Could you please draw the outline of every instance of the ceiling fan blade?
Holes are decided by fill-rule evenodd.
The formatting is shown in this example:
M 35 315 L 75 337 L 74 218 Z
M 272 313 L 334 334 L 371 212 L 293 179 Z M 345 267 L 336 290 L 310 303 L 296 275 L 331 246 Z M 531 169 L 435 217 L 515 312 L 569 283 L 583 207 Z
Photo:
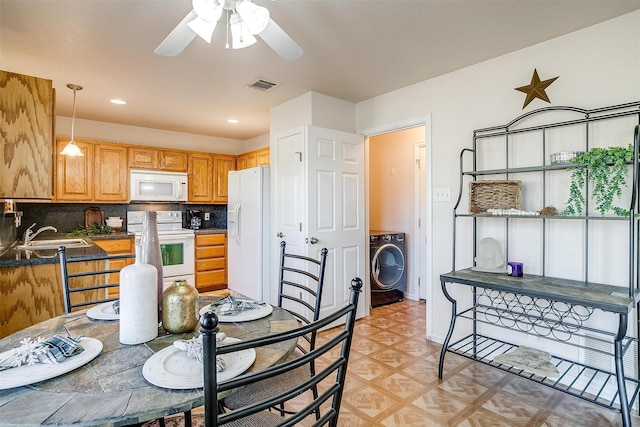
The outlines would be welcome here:
M 258 36 L 264 40 L 284 61 L 293 61 L 299 58 L 303 55 L 303 51 L 298 44 L 294 42 L 292 38 L 279 26 L 271 18 L 267 26 Z
M 186 25 L 197 17 L 196 13 L 192 10 L 171 32 L 156 49 L 154 53 L 160 56 L 178 56 L 190 42 L 195 38 L 196 34 Z

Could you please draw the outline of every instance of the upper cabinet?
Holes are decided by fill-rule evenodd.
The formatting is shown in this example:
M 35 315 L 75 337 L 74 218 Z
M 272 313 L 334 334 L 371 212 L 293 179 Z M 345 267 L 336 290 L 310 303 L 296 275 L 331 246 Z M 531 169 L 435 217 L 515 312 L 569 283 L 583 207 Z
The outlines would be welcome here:
M 180 151 L 160 150 L 159 155 L 159 170 L 178 172 L 187 172 L 188 162 L 188 153 Z
M 74 157 L 64 156 L 59 153 L 68 142 L 69 138 L 57 138 L 56 192 L 55 197 L 56 201 L 75 202 L 90 202 L 94 201 L 109 203 L 119 203 L 128 201 L 128 186 L 127 147 L 123 145 L 96 142 L 76 139 L 76 143 L 84 153 L 84 157 Z
M 195 203 L 211 203 L 213 200 L 213 159 L 211 154 L 205 153 L 189 153 L 189 164 L 188 175 L 189 179 L 188 196 L 188 202 Z
M 236 160 L 235 156 L 213 154 L 214 185 L 213 192 L 214 190 L 213 203 L 224 204 L 228 202 L 228 172 L 236 169 Z
M 237 170 L 240 170 L 254 167 L 262 165 L 269 165 L 270 161 L 270 147 L 261 149 L 241 154 L 237 156 Z
M 150 147 L 129 146 L 128 163 L 130 169 L 148 169 L 178 172 L 187 172 L 188 164 L 188 152 L 184 151 L 169 150 Z
M 95 186 L 94 200 L 104 202 L 123 202 L 128 200 L 128 183 L 127 150 L 126 146 L 111 144 L 95 144 L 94 149 L 95 165 L 94 170 L 95 174 L 94 178 Z
M 51 80 L 0 71 L 0 127 L 2 131 L 0 135 L 0 198 L 47 199 L 52 198 L 54 114 L 54 92 Z
M 159 162 L 158 160 L 159 154 L 159 150 L 154 148 L 146 147 L 129 147 L 128 164 L 131 169 L 158 169 Z

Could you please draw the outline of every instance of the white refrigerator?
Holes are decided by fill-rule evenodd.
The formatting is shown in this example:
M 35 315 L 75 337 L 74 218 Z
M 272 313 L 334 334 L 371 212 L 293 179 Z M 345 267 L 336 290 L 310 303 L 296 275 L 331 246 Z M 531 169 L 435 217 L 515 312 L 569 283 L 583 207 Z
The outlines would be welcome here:
M 259 166 L 253 168 L 229 172 L 228 181 L 228 199 L 227 222 L 228 244 L 228 287 L 231 292 L 235 292 L 256 300 L 271 303 L 277 303 L 273 299 L 278 292 L 270 284 L 270 244 L 269 235 L 270 199 L 269 192 L 270 170 L 269 166 Z

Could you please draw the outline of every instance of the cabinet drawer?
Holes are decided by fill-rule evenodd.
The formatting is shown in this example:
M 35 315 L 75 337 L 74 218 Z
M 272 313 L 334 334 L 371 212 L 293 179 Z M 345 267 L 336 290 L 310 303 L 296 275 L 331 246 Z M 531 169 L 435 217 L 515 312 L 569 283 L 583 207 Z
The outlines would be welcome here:
M 212 246 L 210 247 L 196 248 L 196 259 L 199 260 L 211 258 L 225 258 L 225 250 L 224 246 Z
M 225 270 L 218 270 L 216 271 L 200 272 L 196 273 L 196 282 L 198 287 L 209 285 L 225 284 Z
M 224 244 L 226 236 L 223 232 L 219 234 L 197 235 L 195 237 L 196 246 L 219 245 Z
M 200 272 L 204 271 L 213 270 L 224 270 L 226 266 L 225 258 L 214 258 L 216 259 L 196 260 L 196 271 Z
M 126 254 L 133 253 L 133 239 L 129 238 L 127 239 L 103 240 L 94 240 L 94 243 L 106 251 L 110 254 L 117 254 L 124 253 Z

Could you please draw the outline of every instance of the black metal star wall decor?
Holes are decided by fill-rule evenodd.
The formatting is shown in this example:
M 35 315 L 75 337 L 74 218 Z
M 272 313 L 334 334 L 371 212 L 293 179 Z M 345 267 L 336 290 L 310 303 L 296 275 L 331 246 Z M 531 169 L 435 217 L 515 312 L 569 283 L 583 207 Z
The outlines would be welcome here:
M 532 101 L 537 98 L 545 101 L 551 103 L 545 91 L 546 88 L 557 79 L 559 78 L 559 76 L 549 79 L 542 81 L 541 82 L 536 69 L 534 69 L 533 75 L 530 84 L 528 85 L 516 88 L 514 89 L 527 94 L 523 107 L 523 110 Z

